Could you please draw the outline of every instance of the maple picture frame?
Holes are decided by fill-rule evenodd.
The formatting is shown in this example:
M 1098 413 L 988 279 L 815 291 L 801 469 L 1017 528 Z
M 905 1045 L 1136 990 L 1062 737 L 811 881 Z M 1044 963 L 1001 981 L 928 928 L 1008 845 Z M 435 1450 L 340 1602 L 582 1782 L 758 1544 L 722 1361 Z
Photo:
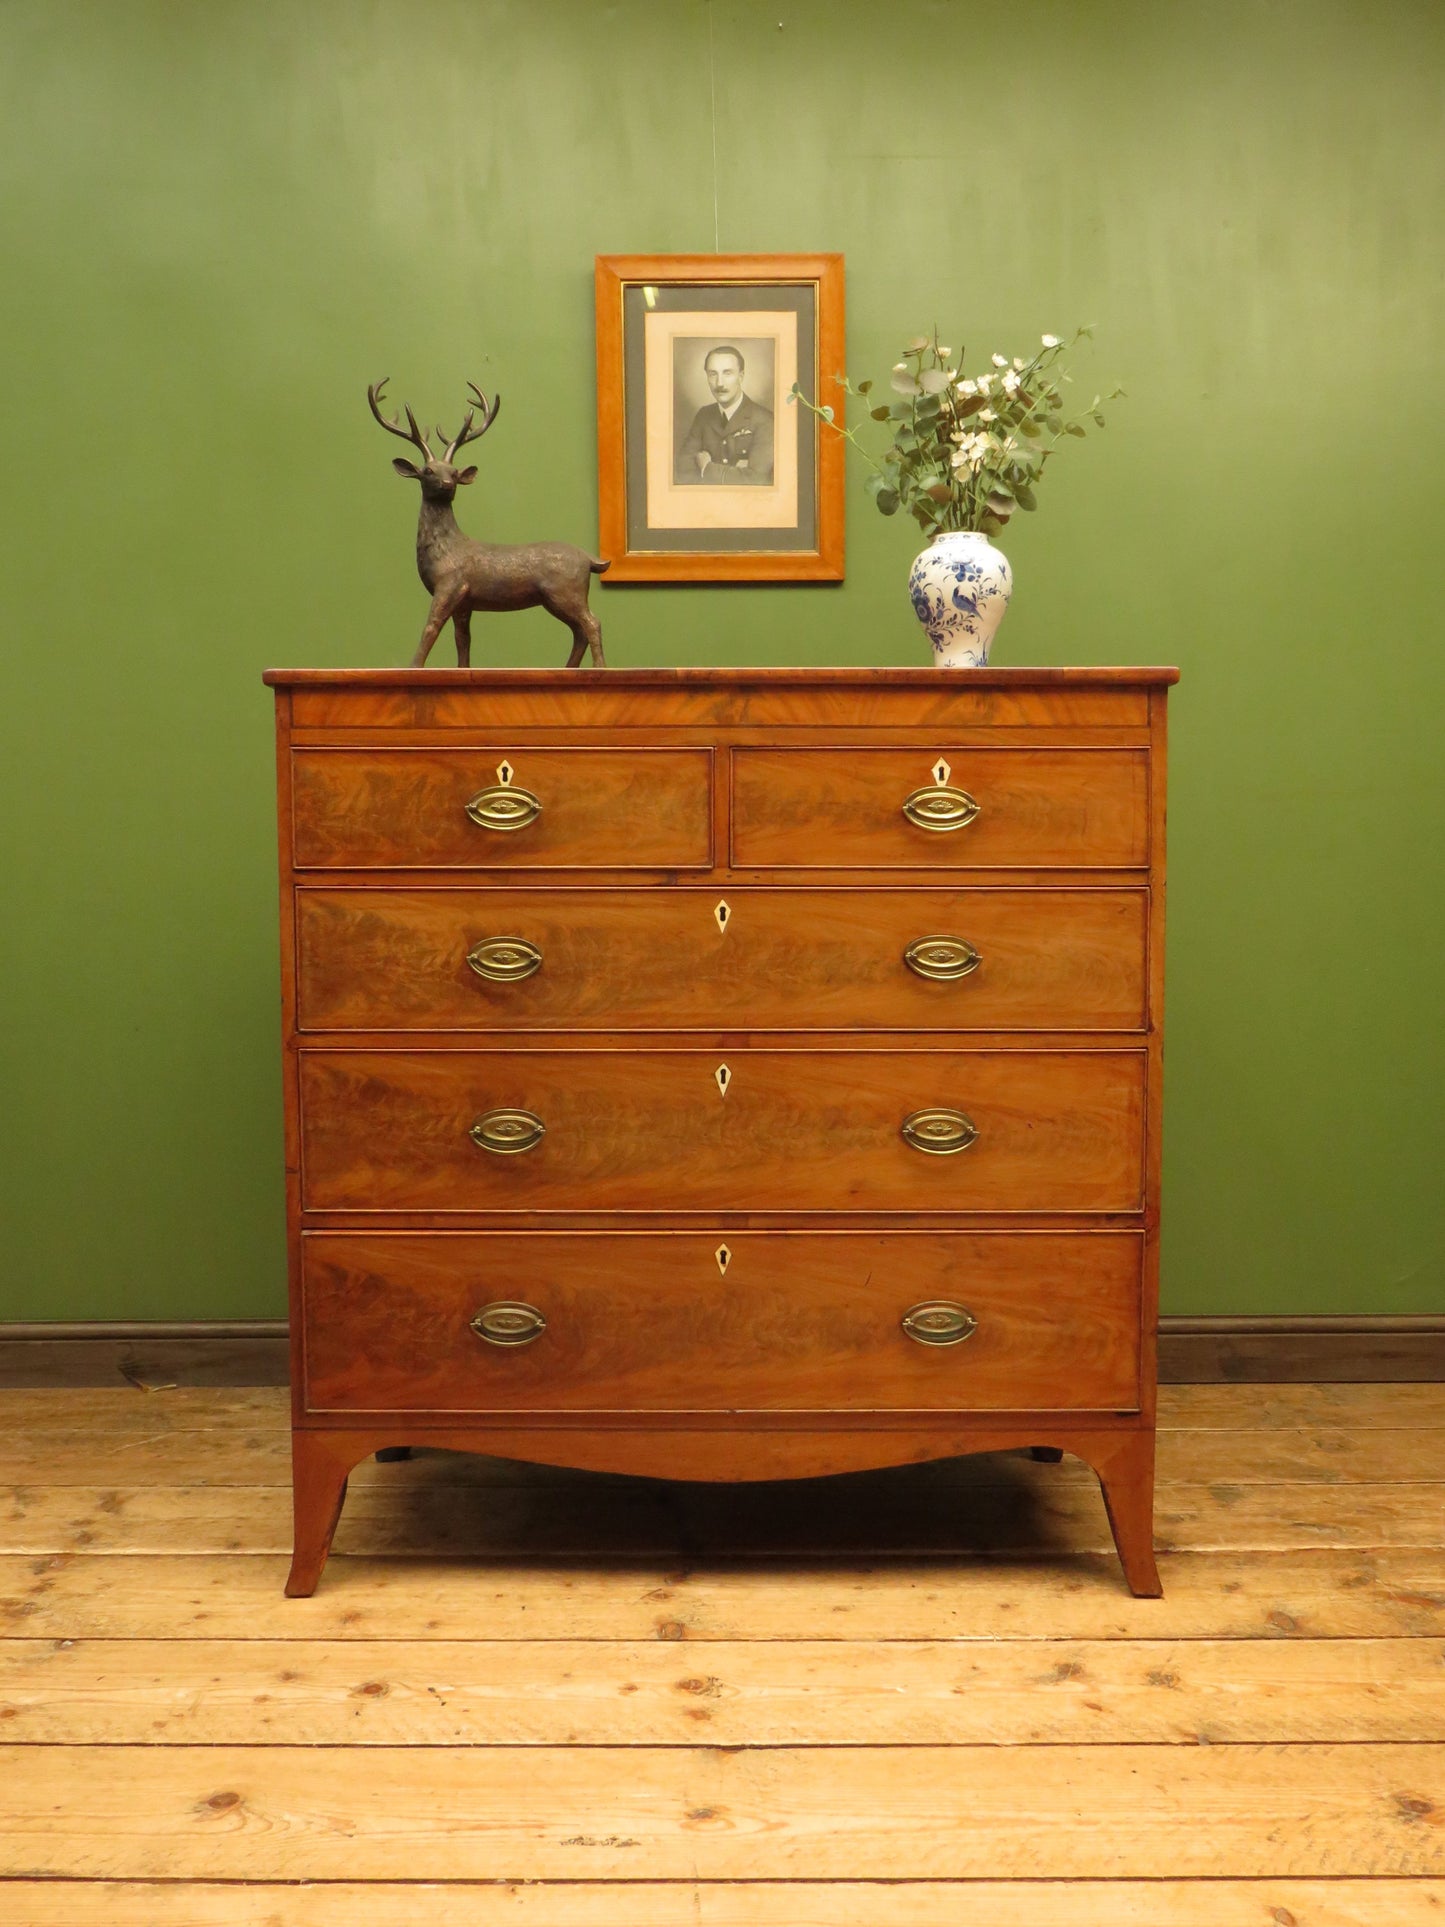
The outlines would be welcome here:
M 844 267 L 841 253 L 789 255 L 598 255 L 595 262 L 600 553 L 612 562 L 605 582 L 827 582 L 844 578 L 844 444 L 842 438 L 787 398 L 793 384 L 843 417 L 844 390 L 832 379 L 844 369 Z

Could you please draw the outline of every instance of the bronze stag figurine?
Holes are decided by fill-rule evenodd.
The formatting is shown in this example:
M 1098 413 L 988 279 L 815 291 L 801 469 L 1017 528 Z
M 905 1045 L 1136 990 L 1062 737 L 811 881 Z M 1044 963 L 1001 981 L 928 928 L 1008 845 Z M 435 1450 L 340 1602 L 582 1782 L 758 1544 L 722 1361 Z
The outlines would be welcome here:
M 423 666 L 444 624 L 452 621 L 459 667 L 470 664 L 470 621 L 473 611 L 505 611 L 540 605 L 569 628 L 575 640 L 566 666 L 576 668 L 589 648 L 593 666 L 605 666 L 600 625 L 587 604 L 591 576 L 605 571 L 611 564 L 562 541 L 500 546 L 467 538 L 455 520 L 452 505 L 457 488 L 475 481 L 477 467 L 455 468 L 453 458 L 464 445 L 481 437 L 496 419 L 501 397 L 489 401 L 473 382 L 467 385 L 473 401 L 458 432 L 449 442 L 440 427 L 434 432 L 446 448 L 435 457 L 409 406 L 403 403 L 408 427 L 381 414 L 380 403 L 388 376 L 367 390 L 372 413 L 383 428 L 413 444 L 424 459 L 421 466 L 400 457 L 393 460 L 394 471 L 421 484 L 421 502 L 417 534 L 417 567 L 433 602 L 412 665 Z

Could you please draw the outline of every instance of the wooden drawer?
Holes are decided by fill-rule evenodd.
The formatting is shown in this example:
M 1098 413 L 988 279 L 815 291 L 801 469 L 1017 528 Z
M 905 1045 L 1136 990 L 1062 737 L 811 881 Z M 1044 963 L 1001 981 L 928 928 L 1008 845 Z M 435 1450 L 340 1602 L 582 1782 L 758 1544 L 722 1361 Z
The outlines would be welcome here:
M 300 1067 L 303 1208 L 314 1211 L 659 1212 L 723 1211 L 1130 1212 L 1142 1207 L 1145 1052 L 1141 1051 L 737 1051 L 723 1064 L 717 1052 L 576 1050 L 568 1052 L 303 1052 Z M 901 1135 L 905 1120 L 940 1107 L 961 1111 L 978 1133 L 974 1142 L 950 1154 L 915 1148 Z M 469 1135 L 484 1115 L 520 1110 L 540 1121 L 546 1134 L 530 1149 L 487 1150 Z
M 711 751 L 706 749 L 575 749 L 297 749 L 291 761 L 294 858 L 297 868 L 457 868 L 469 870 L 711 868 Z M 494 793 L 479 809 L 512 825 L 491 828 L 468 815 L 468 804 Z M 528 818 L 531 798 L 541 807 Z
M 424 1411 L 436 1413 L 880 1410 L 1129 1409 L 1137 1404 L 1142 1237 L 1131 1233 L 691 1233 L 309 1234 L 303 1240 L 305 1399 L 310 1411 Z M 961 1304 L 978 1323 L 970 1337 L 945 1347 L 918 1343 L 901 1330 L 903 1313 L 930 1298 Z M 484 1305 L 517 1300 L 542 1312 L 546 1329 L 529 1343 L 501 1347 L 476 1336 L 469 1323 Z
M 731 751 L 732 813 L 731 856 L 737 868 L 918 869 L 1062 867 L 1133 868 L 1148 862 L 1148 758 L 1145 749 L 991 747 L 923 749 L 743 747 Z M 928 793 L 942 787 L 962 791 L 978 811 L 950 828 L 922 827 L 904 814 L 904 803 L 923 794 L 915 809 L 929 810 Z M 936 773 L 941 759 L 948 771 L 940 786 Z
M 1146 1021 L 1147 893 L 1135 890 L 727 890 L 670 890 L 646 894 L 616 890 L 382 890 L 304 888 L 297 892 L 298 1003 L 301 1028 L 394 1030 L 839 1029 L 1141 1029 Z M 941 967 L 966 969 L 964 976 L 937 978 L 918 973 L 940 965 L 932 952 L 904 956 L 918 940 L 942 935 L 958 945 Z M 534 953 L 482 948 L 520 938 Z

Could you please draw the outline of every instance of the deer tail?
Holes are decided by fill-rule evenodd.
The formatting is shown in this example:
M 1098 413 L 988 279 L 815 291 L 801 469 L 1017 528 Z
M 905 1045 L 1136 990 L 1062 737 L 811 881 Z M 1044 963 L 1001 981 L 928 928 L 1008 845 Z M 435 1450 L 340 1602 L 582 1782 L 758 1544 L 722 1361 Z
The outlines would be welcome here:
M 594 557 L 589 557 L 589 567 L 590 573 L 602 574 L 611 567 L 611 559 L 602 559 Z

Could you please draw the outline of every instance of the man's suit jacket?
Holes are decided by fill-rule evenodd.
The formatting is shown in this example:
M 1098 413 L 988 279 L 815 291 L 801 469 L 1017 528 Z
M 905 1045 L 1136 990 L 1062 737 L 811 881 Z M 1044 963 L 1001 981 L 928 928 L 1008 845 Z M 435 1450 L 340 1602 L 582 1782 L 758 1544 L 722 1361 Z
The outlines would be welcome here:
M 744 395 L 729 420 L 715 402 L 699 409 L 677 460 L 676 480 L 680 483 L 702 483 L 706 485 L 760 485 L 772 483 L 774 459 L 774 423 L 772 411 Z M 706 470 L 700 473 L 697 458 L 700 451 L 710 457 Z

